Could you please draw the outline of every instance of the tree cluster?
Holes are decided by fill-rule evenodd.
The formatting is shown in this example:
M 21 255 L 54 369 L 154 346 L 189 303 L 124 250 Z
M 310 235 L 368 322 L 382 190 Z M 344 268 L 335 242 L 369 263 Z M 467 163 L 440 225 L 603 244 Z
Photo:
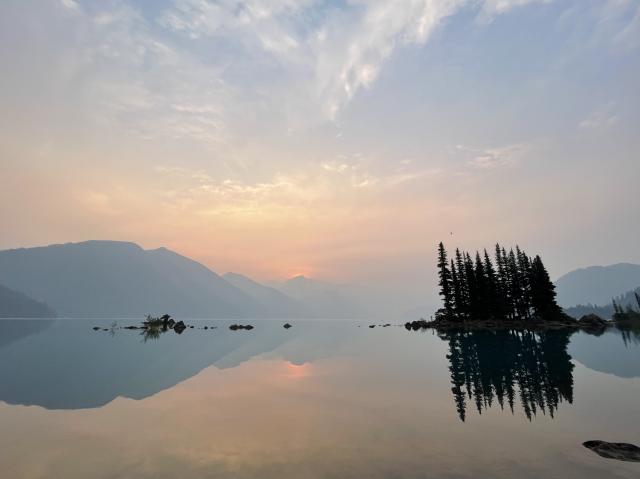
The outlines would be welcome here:
M 613 305 L 614 314 L 612 319 L 618 321 L 640 321 L 640 312 L 635 310 L 629 303 L 625 308 L 613 299 L 612 301 Z M 639 308 L 640 308 L 640 294 L 634 290 L 634 295 Z
M 449 259 L 444 244 L 440 243 L 438 249 L 438 269 L 440 292 L 444 305 L 436 314 L 437 319 L 460 321 L 483 320 L 550 320 L 559 318 L 563 313 L 556 301 L 555 287 L 539 255 L 532 258 L 517 246 L 507 252 L 501 245 L 496 244 L 493 261 L 485 249 L 482 255 L 477 250 L 473 258 L 468 252 L 456 249 L 454 258 Z

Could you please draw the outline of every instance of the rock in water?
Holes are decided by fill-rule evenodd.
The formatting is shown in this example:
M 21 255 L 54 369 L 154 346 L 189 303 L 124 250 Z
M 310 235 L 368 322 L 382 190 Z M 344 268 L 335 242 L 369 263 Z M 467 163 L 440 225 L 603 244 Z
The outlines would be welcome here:
M 585 329 L 593 330 L 602 329 L 606 328 L 608 323 L 602 318 L 595 314 L 589 314 L 581 317 L 578 322 L 581 327 Z
M 288 329 L 292 327 L 292 325 L 288 323 L 286 323 L 283 327 L 286 329 Z
M 252 330 L 254 326 L 250 325 L 233 324 L 229 326 L 229 329 L 235 331 L 241 329 L 248 330 Z
M 627 443 L 613 443 L 597 440 L 583 442 L 583 446 L 584 446 L 602 457 L 609 459 L 614 459 L 623 461 L 640 462 L 640 447 Z
M 173 329 L 177 334 L 181 334 L 186 328 L 186 326 L 183 321 L 179 321 L 174 325 Z

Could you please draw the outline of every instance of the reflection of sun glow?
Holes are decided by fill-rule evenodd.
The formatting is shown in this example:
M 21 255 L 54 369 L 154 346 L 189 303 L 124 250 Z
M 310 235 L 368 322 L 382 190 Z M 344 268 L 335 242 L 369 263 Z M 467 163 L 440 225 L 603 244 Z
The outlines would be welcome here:
M 285 372 L 285 376 L 292 379 L 296 379 L 306 377 L 311 374 L 311 364 L 309 363 L 298 365 L 289 362 L 285 364 L 286 371 Z

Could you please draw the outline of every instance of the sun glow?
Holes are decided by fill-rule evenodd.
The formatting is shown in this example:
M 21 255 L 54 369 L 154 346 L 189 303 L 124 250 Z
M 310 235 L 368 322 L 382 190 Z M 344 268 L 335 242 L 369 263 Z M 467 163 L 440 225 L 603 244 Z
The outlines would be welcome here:
M 285 377 L 292 379 L 298 379 L 310 376 L 311 374 L 311 363 L 306 363 L 299 365 L 288 362 L 285 365 Z

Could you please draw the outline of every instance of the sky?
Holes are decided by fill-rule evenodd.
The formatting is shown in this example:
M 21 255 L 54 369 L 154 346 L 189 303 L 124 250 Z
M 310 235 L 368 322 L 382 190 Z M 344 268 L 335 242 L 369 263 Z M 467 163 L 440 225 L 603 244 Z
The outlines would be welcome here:
M 640 261 L 638 208 L 640 204 L 640 1 L 634 0 L 171 0 L 4 0 L 0 5 L 0 249 L 95 239 L 131 240 L 146 248 L 167 247 L 204 263 L 217 272 L 235 271 L 265 282 L 302 274 L 334 282 L 371 284 L 415 302 L 434 293 L 436 244 L 472 249 L 490 248 L 497 241 L 543 256 L 553 278 L 580 266 Z

